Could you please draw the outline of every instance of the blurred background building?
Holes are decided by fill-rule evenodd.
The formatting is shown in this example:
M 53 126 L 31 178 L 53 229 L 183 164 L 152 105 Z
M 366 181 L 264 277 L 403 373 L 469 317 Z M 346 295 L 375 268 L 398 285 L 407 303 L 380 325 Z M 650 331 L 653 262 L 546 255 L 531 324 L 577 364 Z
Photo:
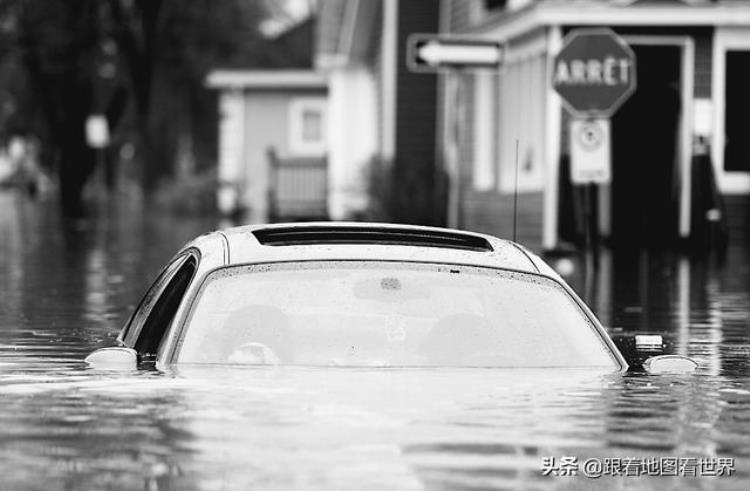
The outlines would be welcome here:
M 612 118 L 613 179 L 611 186 L 600 186 L 596 203 L 599 232 L 616 244 L 671 246 L 680 240 L 703 244 L 712 224 L 726 220 L 732 237 L 745 234 L 750 186 L 750 162 L 743 134 L 743 116 L 750 107 L 745 67 L 750 55 L 750 1 L 610 1 L 518 0 L 496 1 L 448 0 L 442 3 L 441 22 L 442 31 L 498 40 L 506 44 L 507 58 L 499 73 L 460 74 L 455 93 L 442 92 L 444 129 L 457 120 L 460 131 L 444 133 L 442 143 L 459 146 L 458 161 L 465 183 L 461 224 L 469 228 L 493 231 L 507 236 L 515 170 L 515 139 L 519 142 L 518 190 L 521 195 L 521 223 L 531 224 L 523 238 L 547 249 L 557 248 L 562 240 L 580 240 L 580 197 L 568 182 L 568 116 L 552 87 L 551 64 L 567 33 L 578 27 L 610 27 L 630 44 L 637 58 L 637 90 Z
M 397 166 L 420 166 L 414 161 L 434 159 L 435 167 L 421 165 L 421 180 L 437 189 L 442 169 L 460 183 L 453 225 L 511 236 L 517 141 L 520 239 L 539 248 L 554 250 L 564 241 L 582 240 L 581 194 L 568 183 L 568 115 L 551 86 L 551 63 L 568 32 L 577 27 L 611 27 L 632 46 L 638 59 L 638 88 L 613 119 L 613 184 L 599 188 L 596 204 L 599 232 L 616 244 L 673 245 L 681 240 L 702 245 L 722 222 L 731 229 L 730 236 L 743 238 L 747 225 L 750 164 L 742 136 L 742 116 L 750 105 L 743 67 L 750 52 L 750 2 L 669 1 L 453 0 L 431 3 L 392 0 L 377 3 L 321 1 L 319 25 L 318 66 L 329 74 L 329 80 L 361 77 L 363 84 L 332 88 L 330 105 L 344 92 L 357 101 L 376 100 L 375 133 L 373 153 Z M 407 73 L 404 46 L 408 33 L 437 32 L 502 41 L 506 48 L 505 64 L 499 72 L 479 71 L 432 76 Z M 360 112 L 331 127 L 331 157 L 348 138 L 350 125 L 364 114 Z M 345 159 L 352 168 L 361 165 L 362 157 Z M 433 195 L 442 205 L 448 201 Z
M 219 147 L 217 203 L 220 211 L 226 214 L 245 212 L 249 221 L 265 222 L 270 220 L 324 218 L 328 217 L 327 168 L 327 82 L 324 75 L 313 70 L 313 18 L 311 17 L 275 37 L 268 49 L 287 45 L 298 56 L 284 66 L 276 69 L 215 69 L 207 75 L 207 86 L 219 90 Z
M 33 180 L 35 189 L 57 188 L 65 213 L 79 216 L 91 189 L 136 189 L 143 195 L 196 214 L 210 208 L 249 221 L 304 219 L 365 219 L 454 226 L 511 237 L 514 220 L 514 194 L 518 192 L 518 239 L 536 249 L 552 251 L 583 243 L 583 191 L 569 182 L 568 114 L 551 85 L 551 65 L 569 31 L 581 27 L 610 27 L 629 43 L 637 56 L 637 89 L 612 119 L 613 184 L 599 186 L 594 201 L 598 234 L 615 246 L 704 247 L 747 238 L 750 201 L 750 149 L 744 134 L 744 114 L 749 111 L 750 2 L 735 0 L 438 0 L 286 0 L 282 2 L 227 0 L 219 7 L 207 0 L 185 3 L 178 0 L 84 1 L 0 1 L 0 142 L 0 179 L 10 186 Z M 414 74 L 407 68 L 407 39 L 417 32 L 499 41 L 506 49 L 501 69 Z M 106 123 L 106 139 L 93 141 L 85 130 L 94 121 Z

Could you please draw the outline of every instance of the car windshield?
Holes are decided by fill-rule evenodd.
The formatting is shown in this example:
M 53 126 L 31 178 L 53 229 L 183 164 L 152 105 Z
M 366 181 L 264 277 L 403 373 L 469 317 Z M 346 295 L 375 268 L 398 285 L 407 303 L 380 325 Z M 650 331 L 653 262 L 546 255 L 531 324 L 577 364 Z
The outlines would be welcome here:
M 221 269 L 209 274 L 198 293 L 177 349 L 179 363 L 380 367 L 619 367 L 611 352 L 575 300 L 555 281 L 535 275 L 488 268 L 424 263 L 341 261 L 324 261 L 239 266 Z

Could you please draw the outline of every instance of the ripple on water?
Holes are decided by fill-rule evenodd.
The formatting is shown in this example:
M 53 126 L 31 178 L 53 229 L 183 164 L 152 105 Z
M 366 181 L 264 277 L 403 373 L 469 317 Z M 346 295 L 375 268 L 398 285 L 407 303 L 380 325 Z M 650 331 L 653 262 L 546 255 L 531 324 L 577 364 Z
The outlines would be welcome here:
M 589 303 L 612 329 L 630 360 L 640 359 L 631 340 L 636 333 L 663 334 L 668 351 L 695 355 L 701 362 L 701 373 L 688 377 L 492 370 L 237 370 L 116 373 L 85 369 L 80 361 L 91 349 L 112 344 L 124 320 L 162 264 L 188 239 L 216 226 L 212 220 L 162 215 L 152 209 L 144 214 L 137 204 L 117 203 L 81 226 L 64 227 L 51 209 L 0 192 L 0 471 L 4 489 L 290 489 L 480 489 L 615 488 L 662 489 L 703 488 L 750 489 L 750 342 L 747 324 L 750 308 L 748 255 L 730 252 L 731 267 L 721 268 L 668 255 L 618 259 L 604 257 Z M 580 458 L 684 456 L 735 457 L 738 474 L 733 478 L 674 482 L 666 479 L 594 480 L 543 477 L 541 471 L 543 458 L 567 456 Z M 573 288 L 586 292 L 573 277 Z

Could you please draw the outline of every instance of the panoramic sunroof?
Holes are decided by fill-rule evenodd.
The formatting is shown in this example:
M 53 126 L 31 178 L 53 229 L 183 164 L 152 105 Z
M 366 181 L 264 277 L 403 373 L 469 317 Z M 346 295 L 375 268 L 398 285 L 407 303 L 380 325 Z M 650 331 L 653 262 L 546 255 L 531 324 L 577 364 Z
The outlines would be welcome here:
M 492 247 L 486 239 L 477 236 L 446 231 L 423 230 L 407 228 L 384 228 L 309 226 L 302 227 L 287 227 L 262 229 L 252 232 L 261 244 L 269 246 L 310 245 L 319 244 L 373 244 L 433 247 L 481 251 L 493 251 Z

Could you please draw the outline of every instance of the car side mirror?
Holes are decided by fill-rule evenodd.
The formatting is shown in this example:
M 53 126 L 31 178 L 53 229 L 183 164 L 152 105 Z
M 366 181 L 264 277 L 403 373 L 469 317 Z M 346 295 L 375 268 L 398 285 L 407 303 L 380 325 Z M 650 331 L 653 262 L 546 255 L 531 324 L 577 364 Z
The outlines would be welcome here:
M 138 359 L 137 352 L 131 348 L 123 347 L 108 347 L 96 350 L 87 356 L 84 361 L 92 368 L 114 370 L 136 370 L 138 365 Z
M 643 363 L 643 367 L 649 374 L 674 374 L 693 373 L 698 367 L 698 363 L 690 358 L 679 355 L 661 355 L 647 358 Z

